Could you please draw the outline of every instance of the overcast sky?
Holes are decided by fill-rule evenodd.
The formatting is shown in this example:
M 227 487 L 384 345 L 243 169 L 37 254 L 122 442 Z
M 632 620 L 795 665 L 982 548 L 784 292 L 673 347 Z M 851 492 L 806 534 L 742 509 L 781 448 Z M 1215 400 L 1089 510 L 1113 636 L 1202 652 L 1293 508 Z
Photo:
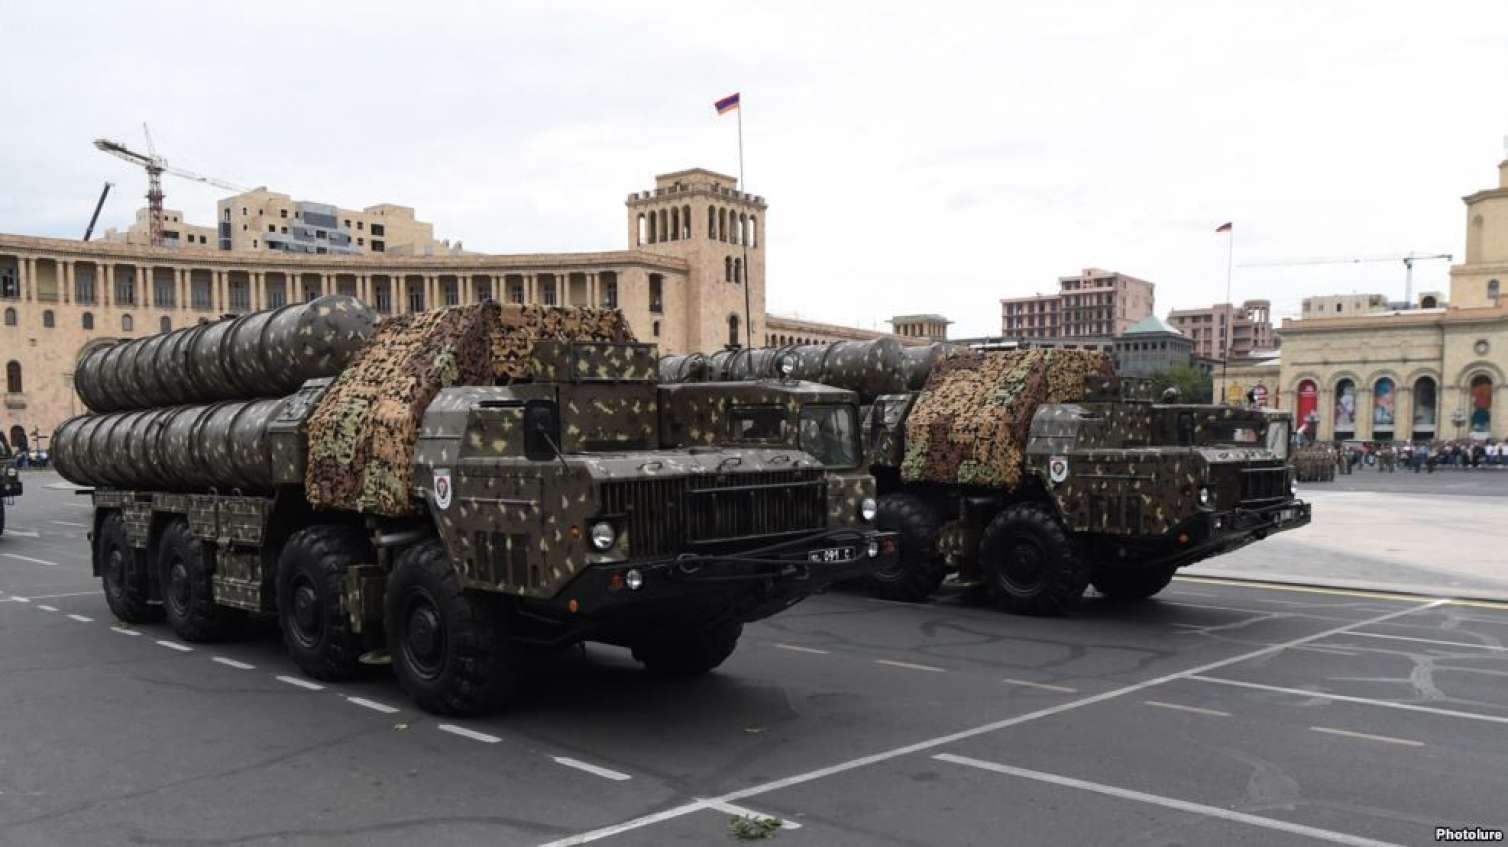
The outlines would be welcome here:
M 999 298 L 1056 290 L 1056 277 L 1096 265 L 1155 281 L 1157 313 L 1224 300 L 1227 243 L 1213 228 L 1236 222 L 1234 298 L 1268 297 L 1283 314 L 1307 294 L 1361 291 L 1403 296 L 1400 263 L 1240 268 L 1243 262 L 1464 251 L 1463 195 L 1495 185 L 1508 116 L 1508 3 L 1408 1 L 967 3 L 565 3 L 74 3 L 0 1 L 0 231 L 79 238 L 104 180 L 116 182 L 100 226 L 128 226 L 146 186 L 143 173 L 90 147 L 101 135 L 143 147 L 142 121 L 172 165 L 344 207 L 401 202 L 469 249 L 501 253 L 623 249 L 626 193 L 651 186 L 653 174 L 697 165 L 737 173 L 735 116 L 716 117 L 713 100 L 742 91 L 748 189 L 768 198 L 769 309 L 870 327 L 897 313 L 939 311 L 955 321 L 954 336 L 999 333 Z M 209 226 L 219 191 L 167 177 L 167 205 Z M 1423 262 L 1416 272 L 1416 290 L 1447 288 L 1447 262 Z

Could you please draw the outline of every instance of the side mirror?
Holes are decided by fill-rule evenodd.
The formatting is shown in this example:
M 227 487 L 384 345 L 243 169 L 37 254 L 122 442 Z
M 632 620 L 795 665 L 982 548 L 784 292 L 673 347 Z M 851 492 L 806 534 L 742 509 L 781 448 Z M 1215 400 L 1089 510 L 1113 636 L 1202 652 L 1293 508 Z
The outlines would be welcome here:
M 537 399 L 526 402 L 524 412 L 524 451 L 528 459 L 538 461 L 547 461 L 555 459 L 559 455 L 558 451 L 560 423 L 557 404 L 552 400 Z

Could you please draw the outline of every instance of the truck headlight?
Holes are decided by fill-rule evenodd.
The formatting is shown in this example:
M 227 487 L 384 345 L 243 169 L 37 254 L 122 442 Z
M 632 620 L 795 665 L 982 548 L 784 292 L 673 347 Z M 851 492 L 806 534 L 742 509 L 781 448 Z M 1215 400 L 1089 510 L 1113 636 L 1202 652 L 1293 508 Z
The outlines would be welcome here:
M 616 541 L 616 534 L 611 524 L 605 521 L 600 521 L 591 526 L 589 535 L 592 546 L 598 550 L 603 551 L 610 549 Z
M 18 474 L 17 469 L 12 466 L 5 469 L 5 475 L 9 478 L 17 478 Z
M 877 504 L 874 498 L 866 497 L 861 501 L 859 510 L 860 516 L 864 522 L 873 522 L 877 515 Z
M 1211 493 L 1208 487 L 1205 486 L 1201 486 L 1198 491 L 1198 502 L 1200 506 L 1208 506 L 1211 502 Z
M 1299 491 L 1296 478 L 1290 478 L 1289 490 L 1291 496 L 1296 497 Z

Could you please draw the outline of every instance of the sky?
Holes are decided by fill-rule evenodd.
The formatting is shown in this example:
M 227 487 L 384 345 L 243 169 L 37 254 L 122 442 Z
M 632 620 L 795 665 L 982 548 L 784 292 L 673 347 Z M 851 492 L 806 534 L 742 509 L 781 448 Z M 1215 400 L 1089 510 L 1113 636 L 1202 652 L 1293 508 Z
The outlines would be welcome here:
M 0 2 L 0 233 L 80 238 L 104 180 L 115 182 L 99 226 L 128 226 L 145 190 L 144 173 L 91 147 L 98 136 L 144 148 L 143 122 L 171 166 L 349 208 L 389 201 L 408 205 L 467 250 L 501 253 L 613 250 L 627 247 L 626 195 L 652 186 L 654 174 L 698 166 L 738 174 L 737 117 L 716 115 L 712 102 L 737 90 L 743 97 L 745 189 L 767 197 L 767 306 L 772 312 L 880 329 L 891 315 L 935 311 L 954 320 L 953 337 L 999 333 L 1001 298 L 1056 291 L 1057 277 L 1100 266 L 1156 282 L 1156 313 L 1224 301 L 1230 257 L 1232 299 L 1267 298 L 1285 316 L 1308 294 L 1377 292 L 1401 299 L 1405 275 L 1400 261 L 1272 266 L 1266 262 L 1464 252 L 1464 195 L 1495 186 L 1508 124 L 1508 3 L 1374 0 L 1014 3 L 558 2 L 232 4 L 193 2 Z M 221 190 L 166 177 L 167 205 L 208 226 Z M 1414 290 L 1448 290 L 1448 261 L 1418 263 Z M 1234 221 L 1234 254 L 1216 226 Z

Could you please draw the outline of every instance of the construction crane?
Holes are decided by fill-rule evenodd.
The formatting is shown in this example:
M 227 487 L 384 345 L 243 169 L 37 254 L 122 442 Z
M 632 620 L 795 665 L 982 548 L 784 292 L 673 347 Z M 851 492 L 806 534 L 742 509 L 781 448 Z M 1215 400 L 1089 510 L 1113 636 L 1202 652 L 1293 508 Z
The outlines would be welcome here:
M 1261 267 L 1372 263 L 1381 262 L 1402 262 L 1406 269 L 1405 303 L 1411 304 L 1413 287 L 1412 276 L 1415 263 L 1420 261 L 1437 260 L 1453 260 L 1453 254 L 1420 254 L 1412 252 L 1406 255 L 1339 258 L 1329 258 L 1302 260 L 1287 260 L 1245 263 L 1241 267 Z
M 86 242 L 90 240 L 94 228 L 97 222 L 104 203 L 114 183 L 106 181 L 104 185 L 89 223 L 83 236 L 82 240 Z
M 164 196 L 160 177 L 165 173 L 239 193 L 248 189 L 228 182 L 170 166 L 165 158 L 157 154 L 148 128 L 144 122 L 143 126 L 149 153 L 143 154 L 129 149 L 122 143 L 105 139 L 96 139 L 93 143 L 97 149 L 144 168 L 148 177 L 148 190 L 147 194 L 150 242 L 153 246 L 162 246 L 164 242 L 163 231 L 163 202 Z

